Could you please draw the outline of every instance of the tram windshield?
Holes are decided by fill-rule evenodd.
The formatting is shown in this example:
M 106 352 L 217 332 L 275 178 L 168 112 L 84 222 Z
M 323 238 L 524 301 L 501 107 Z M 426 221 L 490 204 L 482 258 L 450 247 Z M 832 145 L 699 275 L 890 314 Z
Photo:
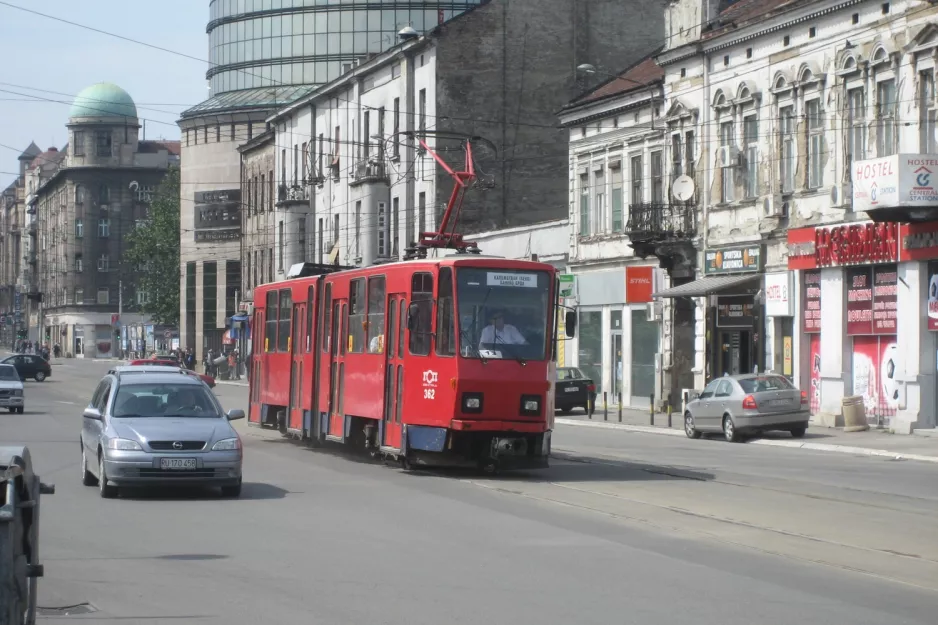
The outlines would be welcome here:
M 551 277 L 545 272 L 458 267 L 456 271 L 460 353 L 463 357 L 489 359 L 544 360 L 547 354 L 548 334 L 548 319 Z

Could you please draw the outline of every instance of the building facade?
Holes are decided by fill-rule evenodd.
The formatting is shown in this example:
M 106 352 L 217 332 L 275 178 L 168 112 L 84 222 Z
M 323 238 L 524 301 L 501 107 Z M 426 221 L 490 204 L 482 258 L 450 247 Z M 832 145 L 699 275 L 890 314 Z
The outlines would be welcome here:
M 677 152 L 688 129 L 695 131 L 696 185 L 700 231 L 696 244 L 696 280 L 657 291 L 658 299 L 692 303 L 695 317 L 694 338 L 684 344 L 692 352 L 695 389 L 726 373 L 771 370 L 784 374 L 808 392 L 812 410 L 821 422 L 837 423 L 844 396 L 862 396 L 870 421 L 901 432 L 934 427 L 938 396 L 934 360 L 938 344 L 928 316 L 935 245 L 933 214 L 938 198 L 931 185 L 936 159 L 935 111 L 936 7 L 926 2 L 807 1 L 730 3 L 713 0 L 675 0 L 667 6 L 668 44 L 655 58 L 664 71 L 667 164 L 673 194 L 677 163 L 688 161 Z
M 46 152 L 36 157 L 26 178 L 31 189 L 27 201 L 33 247 L 28 262 L 36 271 L 36 291 L 41 294 L 40 341 L 61 345 L 65 354 L 93 358 L 118 355 L 120 326 L 143 325 L 148 321 L 139 311 L 147 295 L 135 286 L 141 268 L 128 266 L 123 260 L 127 234 L 147 217 L 148 203 L 170 166 L 178 166 L 179 142 L 140 140 L 136 108 L 131 96 L 114 84 L 100 83 L 81 91 L 70 108 L 68 124 L 69 143 L 67 149 Z
M 267 121 L 276 134 L 276 188 L 274 232 L 257 244 L 245 243 L 245 249 L 264 247 L 271 238 L 276 242 L 274 276 L 281 280 L 294 262 L 304 259 L 322 263 L 359 266 L 401 258 L 423 233 L 435 230 L 453 190 L 453 181 L 416 139 L 422 139 L 456 170 L 464 165 L 458 136 L 479 136 L 473 155 L 480 181 L 462 205 L 458 229 L 465 233 L 491 233 L 566 220 L 565 181 L 556 173 L 566 167 L 566 136 L 556 130 L 555 112 L 583 86 L 574 69 L 581 59 L 606 65 L 624 52 L 604 43 L 610 28 L 629 33 L 633 47 L 623 53 L 637 58 L 658 35 L 654 27 L 662 21 L 661 7 L 649 2 L 648 20 L 641 26 L 620 12 L 585 12 L 581 6 L 555 0 L 532 4 L 490 1 L 421 35 L 402 30 L 398 47 L 354 65 L 347 73 L 274 113 Z
M 210 65 L 207 75 L 211 97 L 183 113 L 178 123 L 182 132 L 181 299 L 181 344 L 195 348 L 199 359 L 207 346 L 218 351 L 225 336 L 226 322 L 235 307 L 234 297 L 242 283 L 241 234 L 229 225 L 239 221 L 243 198 L 236 198 L 241 191 L 241 161 L 238 146 L 267 131 L 265 119 L 274 111 L 350 70 L 355 64 L 396 44 L 396 32 L 407 26 L 423 31 L 487 0 L 410 3 L 409 7 L 387 0 L 345 7 L 326 3 L 307 3 L 303 6 L 283 6 L 271 0 L 211 0 L 208 26 Z M 228 215 L 227 224 L 204 223 L 197 217 L 204 214 Z

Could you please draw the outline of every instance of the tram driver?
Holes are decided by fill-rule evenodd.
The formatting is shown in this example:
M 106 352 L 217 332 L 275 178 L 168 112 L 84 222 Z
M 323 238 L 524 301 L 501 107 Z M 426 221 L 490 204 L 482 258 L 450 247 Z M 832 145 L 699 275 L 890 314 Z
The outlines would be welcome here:
M 480 348 L 484 345 L 509 344 L 526 345 L 527 341 L 518 329 L 514 326 L 510 324 L 506 324 L 504 320 L 504 313 L 501 311 L 495 311 L 491 317 L 490 324 L 482 329 L 480 340 Z

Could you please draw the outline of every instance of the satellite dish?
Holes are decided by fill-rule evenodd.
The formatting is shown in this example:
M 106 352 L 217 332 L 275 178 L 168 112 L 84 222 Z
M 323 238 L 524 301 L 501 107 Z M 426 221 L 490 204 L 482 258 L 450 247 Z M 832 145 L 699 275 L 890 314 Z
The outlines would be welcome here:
M 680 201 L 685 201 L 689 200 L 693 197 L 695 190 L 695 184 L 692 178 L 686 175 L 681 175 L 672 182 L 672 194 L 674 198 Z

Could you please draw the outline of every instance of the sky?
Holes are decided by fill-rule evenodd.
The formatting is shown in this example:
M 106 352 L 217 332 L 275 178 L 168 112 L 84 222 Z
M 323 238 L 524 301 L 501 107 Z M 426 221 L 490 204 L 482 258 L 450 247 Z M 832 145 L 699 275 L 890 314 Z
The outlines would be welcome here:
M 0 59 L 5 60 L 0 75 L 0 144 L 14 148 L 0 147 L 0 191 L 12 182 L 18 169 L 17 156 L 34 140 L 42 151 L 54 146 L 60 149 L 67 141 L 67 115 L 73 97 L 86 87 L 98 82 L 112 82 L 126 90 L 135 101 L 141 121 L 146 118 L 146 139 L 179 139 L 179 130 L 175 123 L 181 111 L 206 99 L 209 95 L 206 79 L 208 39 L 205 31 L 209 14 L 209 0 L 161 0 L 154 2 L 135 0 L 3 0 L 0 4 Z M 6 4 L 12 4 L 206 60 L 202 62 L 185 58 L 13 8 Z

